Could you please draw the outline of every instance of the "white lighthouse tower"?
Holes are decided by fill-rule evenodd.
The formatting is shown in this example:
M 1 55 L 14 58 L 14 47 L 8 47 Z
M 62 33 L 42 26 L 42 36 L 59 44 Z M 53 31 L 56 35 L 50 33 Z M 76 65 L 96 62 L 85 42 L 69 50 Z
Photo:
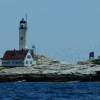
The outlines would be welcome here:
M 26 42 L 27 28 L 27 18 L 26 21 L 23 17 L 21 21 L 20 20 L 19 31 L 19 50 L 23 50 L 22 49 L 24 50 L 28 48 L 26 46 Z

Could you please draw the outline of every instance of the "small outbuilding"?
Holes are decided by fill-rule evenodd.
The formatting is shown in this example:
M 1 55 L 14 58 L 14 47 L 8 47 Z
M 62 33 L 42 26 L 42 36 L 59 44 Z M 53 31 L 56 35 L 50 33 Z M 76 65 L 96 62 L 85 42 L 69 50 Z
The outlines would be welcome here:
M 35 62 L 37 61 L 35 61 L 33 56 L 31 50 L 25 50 L 21 49 L 23 50 L 10 50 L 6 51 L 3 57 L 2 62 L 2 66 L 7 67 L 5 66 L 12 67 L 18 67 L 31 66 L 37 63 Z
M 2 58 L 0 58 L 0 66 L 2 66 Z

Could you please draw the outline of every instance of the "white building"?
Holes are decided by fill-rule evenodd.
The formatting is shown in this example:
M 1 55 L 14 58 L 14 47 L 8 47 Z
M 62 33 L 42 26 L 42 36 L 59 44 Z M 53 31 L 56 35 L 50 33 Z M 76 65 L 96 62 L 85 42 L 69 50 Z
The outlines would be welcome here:
M 31 66 L 35 64 L 36 64 L 36 62 L 33 57 L 31 51 L 32 50 L 12 50 L 10 51 L 6 51 L 3 57 L 2 62 L 2 66 L 7 67 L 5 66 L 12 67 L 19 67 L 22 66 L 20 67 L 25 66 Z
M 4 55 L 2 61 L 2 66 L 8 66 L 12 67 L 19 66 L 17 67 L 22 66 L 33 66 L 31 65 L 36 64 L 36 61 L 34 59 L 34 51 L 26 48 L 26 43 L 27 35 L 26 37 L 27 33 L 26 35 L 27 29 L 27 20 L 23 20 L 25 19 L 23 17 L 21 21 L 20 20 L 19 29 L 19 50 L 7 50 Z

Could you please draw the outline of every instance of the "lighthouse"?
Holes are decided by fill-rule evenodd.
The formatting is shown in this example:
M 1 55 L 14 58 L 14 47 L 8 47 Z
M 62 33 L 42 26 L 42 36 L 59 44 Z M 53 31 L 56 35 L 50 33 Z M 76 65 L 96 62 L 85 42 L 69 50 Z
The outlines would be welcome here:
M 27 35 L 26 37 L 27 33 L 27 19 L 26 21 L 23 17 L 21 21 L 20 20 L 19 31 L 19 50 L 23 50 L 22 49 L 24 50 L 27 49 L 26 46 L 26 41 L 27 37 L 26 39 Z
M 9 66 L 14 67 L 20 67 L 24 66 L 22 67 L 26 66 L 24 67 L 33 66 L 31 65 L 36 64 L 36 57 L 34 53 L 33 49 L 30 49 L 26 48 L 27 36 L 27 17 L 26 15 L 26 19 L 22 18 L 19 24 L 19 50 L 13 49 L 15 50 L 7 50 L 4 54 L 3 58 L 2 59 L 2 66 L 6 66 L 9 67 L 7 66 L 11 67 Z M 35 48 L 34 46 L 33 48 Z

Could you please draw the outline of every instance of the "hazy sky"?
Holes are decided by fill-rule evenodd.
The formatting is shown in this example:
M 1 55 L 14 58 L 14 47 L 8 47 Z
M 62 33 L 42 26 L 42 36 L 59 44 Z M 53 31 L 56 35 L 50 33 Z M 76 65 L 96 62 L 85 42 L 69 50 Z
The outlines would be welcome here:
M 74 62 L 78 60 L 83 60 L 88 59 L 88 52 L 92 51 L 96 51 L 96 55 L 100 55 L 100 0 L 0 0 L 0 55 L 2 56 L 5 51 L 5 50 L 14 49 L 14 48 L 18 49 L 18 41 L 19 29 L 18 31 L 19 26 L 19 22 L 21 18 L 25 16 L 26 12 L 28 16 L 28 38 L 27 36 L 28 41 L 28 45 L 29 49 L 33 43 L 36 47 L 39 54 L 45 54 L 53 58 L 64 60 L 68 62 Z

